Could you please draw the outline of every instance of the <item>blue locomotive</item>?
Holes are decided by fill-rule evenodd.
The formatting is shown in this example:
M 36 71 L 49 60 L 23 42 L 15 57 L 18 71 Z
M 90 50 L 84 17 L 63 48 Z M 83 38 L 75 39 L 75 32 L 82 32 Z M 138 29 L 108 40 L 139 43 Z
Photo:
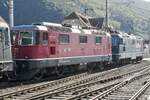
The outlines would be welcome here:
M 111 32 L 112 46 L 112 58 L 113 62 L 115 62 L 117 64 L 124 64 L 128 63 L 141 61 L 143 57 L 143 39 L 141 37 L 133 35 L 134 34 L 129 34 L 115 31 L 113 32 Z

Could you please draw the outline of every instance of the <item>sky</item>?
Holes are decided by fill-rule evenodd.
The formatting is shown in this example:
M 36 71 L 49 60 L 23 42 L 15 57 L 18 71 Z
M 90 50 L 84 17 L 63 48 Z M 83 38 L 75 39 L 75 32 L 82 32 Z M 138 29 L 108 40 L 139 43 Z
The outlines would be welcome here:
M 150 2 L 150 0 L 143 0 L 149 2 Z

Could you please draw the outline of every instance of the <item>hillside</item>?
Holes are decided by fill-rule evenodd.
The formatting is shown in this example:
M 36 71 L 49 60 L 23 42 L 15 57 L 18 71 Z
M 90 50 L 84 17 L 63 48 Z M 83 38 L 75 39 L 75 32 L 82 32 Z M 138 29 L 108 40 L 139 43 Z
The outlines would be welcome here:
M 77 12 L 84 13 L 85 8 L 92 9 L 94 10 L 88 10 L 87 13 L 90 16 L 97 16 L 104 17 L 105 15 L 105 0 L 14 0 L 15 8 L 15 23 L 16 25 L 21 24 L 28 24 L 39 21 L 61 22 L 65 16 L 74 11 L 79 11 Z M 148 28 L 148 19 L 150 15 L 149 11 L 150 7 L 150 3 L 142 1 L 143 0 L 108 0 L 109 2 L 109 14 L 110 24 L 117 29 L 119 29 L 126 32 L 133 32 L 137 34 L 141 35 L 147 38 Z M 0 15 L 2 15 L 8 22 L 8 12 L 7 14 L 8 9 L 7 4 L 7 0 L 0 0 Z

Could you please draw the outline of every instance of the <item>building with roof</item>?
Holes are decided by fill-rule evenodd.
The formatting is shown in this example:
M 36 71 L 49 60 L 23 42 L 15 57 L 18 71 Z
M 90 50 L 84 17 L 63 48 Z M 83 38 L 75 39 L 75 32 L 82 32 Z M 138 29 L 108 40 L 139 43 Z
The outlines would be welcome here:
M 102 29 L 104 21 L 104 18 L 97 18 L 81 15 L 83 14 L 76 12 L 74 12 L 64 18 L 64 21 L 62 23 L 63 25 L 70 26 L 78 26 L 84 28 L 91 28 Z

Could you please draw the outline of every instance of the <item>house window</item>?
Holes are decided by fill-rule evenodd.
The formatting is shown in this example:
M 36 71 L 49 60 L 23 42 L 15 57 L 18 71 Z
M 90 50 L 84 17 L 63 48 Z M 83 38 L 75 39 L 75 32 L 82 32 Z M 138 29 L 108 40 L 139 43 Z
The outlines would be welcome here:
M 102 38 L 97 36 L 95 38 L 95 43 L 102 43 Z
M 82 43 L 87 43 L 87 36 L 80 36 L 79 38 L 79 42 Z
M 69 35 L 65 34 L 60 34 L 59 37 L 59 43 L 69 43 L 70 42 L 69 37 Z

